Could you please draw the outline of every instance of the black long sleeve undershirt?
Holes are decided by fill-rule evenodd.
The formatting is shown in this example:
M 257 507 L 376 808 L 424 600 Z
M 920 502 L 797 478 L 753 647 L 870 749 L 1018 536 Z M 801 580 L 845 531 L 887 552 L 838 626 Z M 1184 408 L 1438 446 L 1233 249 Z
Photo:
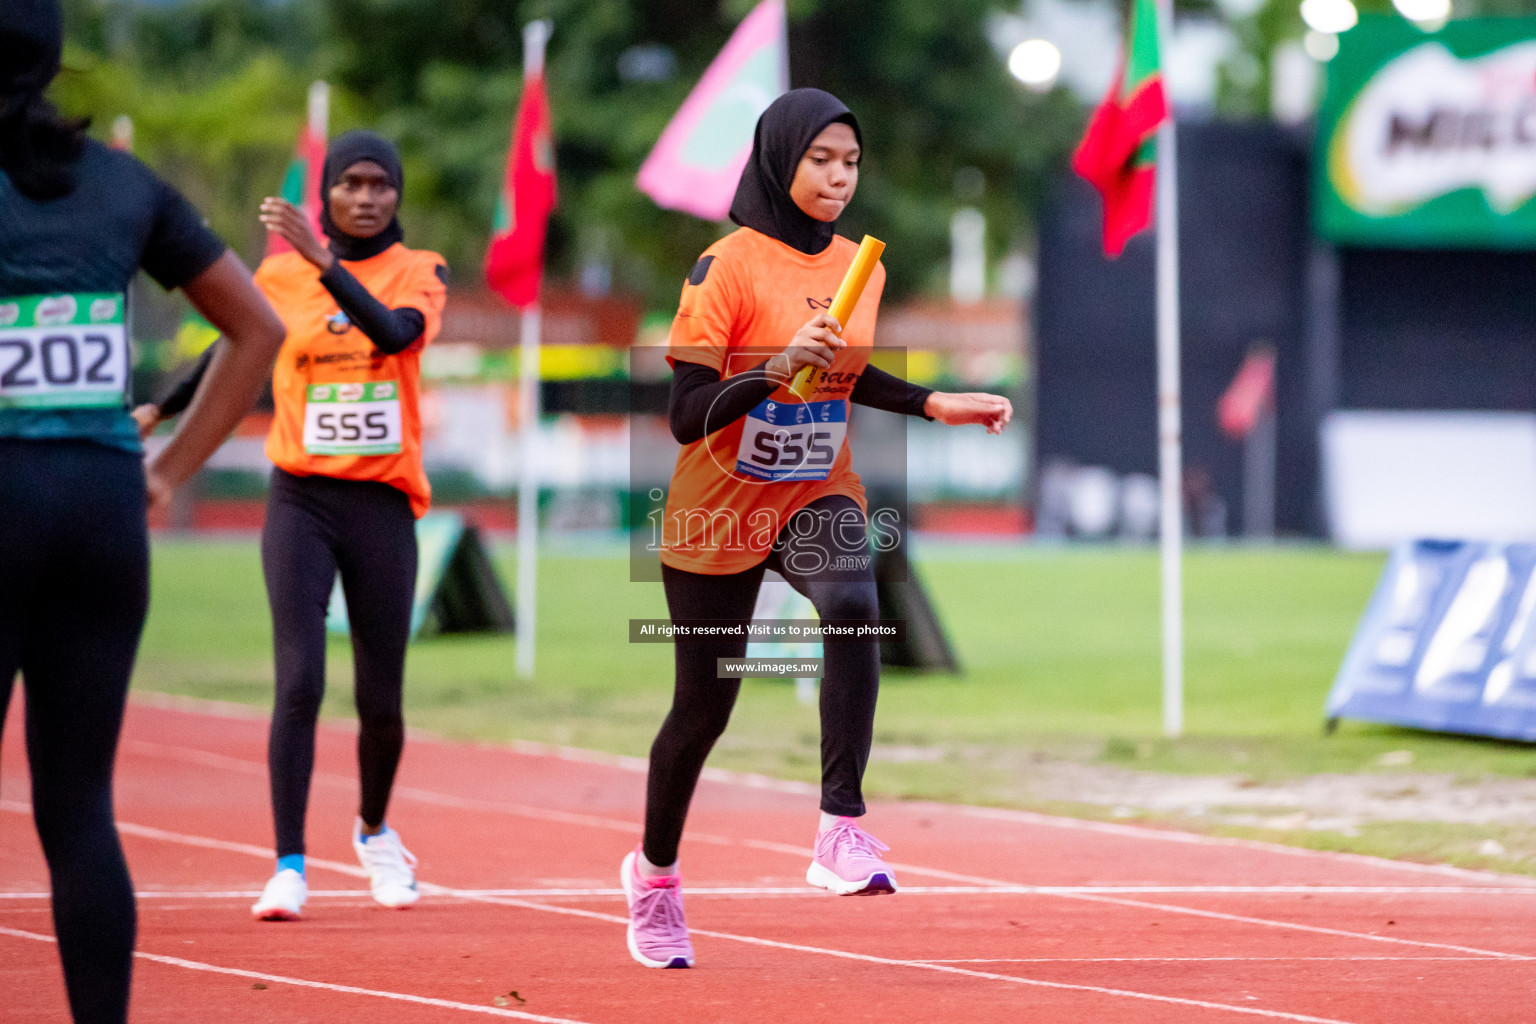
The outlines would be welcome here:
M 391 309 L 374 297 L 337 259 L 319 278 L 320 282 L 333 297 L 352 323 L 368 337 L 379 351 L 391 355 L 401 353 L 422 336 L 425 329 L 425 317 L 419 310 L 409 307 Z
M 774 392 L 781 378 L 766 376 L 763 365 L 723 381 L 713 368 L 683 360 L 676 360 L 669 402 L 669 424 L 674 437 L 680 444 L 692 443 L 739 420 Z M 907 415 L 926 416 L 923 407 L 931 390 L 903 380 L 873 366 L 866 366 L 850 396 L 850 401 L 864 406 Z
M 690 444 L 740 419 L 773 393 L 783 378 L 767 376 L 764 369 L 766 363 L 723 381 L 714 368 L 682 360 L 676 360 L 668 408 L 670 429 L 679 444 Z
M 185 410 L 190 403 L 211 361 L 216 346 L 222 344 L 222 339 L 216 339 L 214 343 L 209 345 L 203 352 L 190 372 L 185 375 L 166 396 L 156 403 L 160 418 L 167 419 L 178 415 Z
M 380 352 L 391 355 L 405 351 L 421 337 L 425 329 L 425 316 L 413 307 L 389 308 L 376 298 L 337 260 L 319 278 L 320 282 L 335 299 L 352 324 L 366 336 Z M 214 345 L 209 345 L 190 372 L 157 404 L 162 420 L 181 414 L 190 403 L 211 361 Z
M 860 375 L 850 396 L 850 400 L 855 404 L 904 415 L 919 416 L 931 420 L 924 410 L 927 399 L 934 391 L 912 383 L 869 364 Z

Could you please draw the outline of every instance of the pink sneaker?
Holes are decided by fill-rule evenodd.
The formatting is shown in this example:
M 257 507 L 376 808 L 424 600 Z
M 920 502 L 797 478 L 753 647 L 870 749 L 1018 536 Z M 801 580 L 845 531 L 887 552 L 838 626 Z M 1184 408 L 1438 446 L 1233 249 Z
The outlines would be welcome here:
M 627 930 L 627 946 L 632 957 L 643 966 L 654 968 L 690 968 L 694 962 L 694 954 L 684 917 L 679 876 L 642 878 L 637 872 L 638 848 L 625 856 L 621 866 L 621 880 L 629 908 L 629 924 Z
M 890 848 L 860 828 L 854 818 L 840 817 L 832 828 L 818 832 L 814 858 L 806 874 L 807 883 L 843 895 L 869 895 L 893 893 L 897 891 L 894 873 L 878 856 Z

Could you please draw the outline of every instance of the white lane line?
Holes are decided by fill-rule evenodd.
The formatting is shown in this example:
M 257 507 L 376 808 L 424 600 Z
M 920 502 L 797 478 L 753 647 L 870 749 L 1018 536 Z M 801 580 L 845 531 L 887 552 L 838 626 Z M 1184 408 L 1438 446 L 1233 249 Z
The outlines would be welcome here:
M 1536 879 L 1442 865 L 1429 865 L 1337 851 L 1322 851 L 1249 839 L 1205 835 L 1119 823 L 1087 820 L 1017 810 L 929 802 L 936 811 L 1064 830 L 1093 832 L 1122 838 L 1203 846 L 1239 848 L 1303 858 L 1329 860 L 1411 873 L 1425 873 L 1505 885 L 1528 885 L 1536 890 Z M 412 739 L 443 746 L 465 746 L 478 750 L 517 754 L 616 768 L 626 772 L 644 774 L 648 769 L 648 759 L 531 741 L 458 743 L 422 730 L 407 729 Z M 268 713 L 250 706 L 137 690 L 132 699 L 147 706 L 189 714 L 253 721 L 268 721 Z M 806 796 L 818 796 L 820 788 L 808 783 L 706 767 L 701 776 L 702 780 L 754 789 L 771 790 Z M 809 848 L 689 833 L 691 840 L 809 855 Z M 620 827 L 633 834 L 639 824 L 594 818 L 584 823 L 606 828 Z M 328 721 L 325 726 L 345 730 L 352 722 Z M 908 809 L 922 807 L 924 803 L 909 803 Z
M 196 847 L 254 856 L 269 860 L 275 859 L 275 850 L 253 844 L 211 838 L 161 829 L 118 820 L 116 825 L 120 833 Z M 306 855 L 306 867 L 313 866 L 324 868 L 354 877 L 366 878 L 367 874 L 360 866 Z M 0 800 L 0 810 L 30 815 L 31 805 L 17 801 Z
M 1044 980 L 958 967 L 950 964 L 911 960 L 901 960 L 720 932 L 690 929 L 692 933 L 774 948 L 812 953 L 868 963 L 904 967 L 1033 987 L 1092 993 L 1122 998 L 1200 1008 L 1310 1024 L 1348 1024 L 1337 1019 L 1149 993 L 1133 990 Z
M 756 946 L 802 952 L 867 963 L 908 968 L 1032 987 L 1087 992 L 1124 998 L 1196 1007 L 1312 1024 L 1351 1024 L 1339 1020 L 1130 990 L 1043 980 L 958 967 L 948 964 L 890 958 L 704 929 L 690 928 L 691 935 L 712 937 Z M 627 917 L 583 909 L 545 904 L 523 899 L 476 895 L 471 891 L 422 882 L 418 884 L 423 894 L 446 896 L 477 902 L 506 906 L 627 926 Z M 226 844 L 230 847 L 242 847 L 241 852 L 254 851 L 261 856 L 270 858 L 271 852 L 245 844 Z M 153 828 L 154 837 L 174 842 L 179 834 Z M 188 835 L 200 845 L 222 842 Z
M 1324 851 L 1241 838 L 1214 836 L 1118 823 L 1069 818 L 1012 809 L 943 804 L 935 806 L 970 817 L 1003 821 L 1071 831 L 1083 831 L 1123 838 L 1190 845 L 1236 848 L 1297 857 L 1341 861 L 1361 866 L 1414 873 L 1436 874 L 1471 881 L 1482 880 L 1493 884 L 1529 886 L 1536 891 L 1536 878 L 1467 869 L 1453 866 L 1415 863 L 1340 851 Z
M 840 959 L 886 966 L 901 967 L 1032 987 L 1084 992 L 1147 1001 L 1203 1008 L 1312 1024 L 1351 1024 L 1341 1020 L 1122 989 L 1044 980 L 957 967 L 949 964 L 920 960 L 898 959 L 829 948 L 787 942 L 707 929 L 689 928 L 690 935 L 715 938 L 763 947 L 821 955 Z M 627 926 L 629 919 L 617 915 L 516 899 L 493 897 L 471 897 L 476 901 Z M 421 883 L 422 892 L 444 895 L 461 895 L 459 890 Z
M 1269 919 L 1091 893 L 1058 891 L 1046 894 L 1060 898 L 1104 903 L 1239 923 L 1392 944 L 1470 953 L 1503 960 L 1530 961 L 1536 957 L 1454 944 L 1411 939 Z M 119 821 L 118 830 L 127 834 L 271 859 L 276 856 L 273 850 L 255 845 L 208 838 Z M 945 876 L 955 880 L 1003 888 L 1013 888 L 1009 882 L 892 863 L 891 867 L 898 872 L 911 872 Z M 326 868 L 354 877 L 367 877 L 359 866 L 309 856 L 307 865 Z M 420 886 L 422 892 L 434 891 L 464 899 L 494 899 L 470 895 L 470 890 L 458 890 L 423 882 Z M 0 801 L 0 809 L 30 814 L 30 806 L 14 801 Z
M 1285 922 L 1188 907 L 1100 895 L 1063 894 L 1064 898 L 1083 900 L 1177 913 L 1239 923 L 1277 927 L 1328 935 L 1371 940 L 1386 943 L 1443 949 L 1508 960 L 1533 961 L 1536 957 L 1454 944 L 1414 940 L 1291 922 Z
M 936 964 L 953 963 L 1031 963 L 1048 964 L 1097 963 L 1153 963 L 1255 962 L 1264 963 L 1276 962 L 1397 962 L 1446 961 L 1488 963 L 1490 958 L 1475 956 L 1222 956 L 1200 957 L 1106 957 L 1008 958 L 926 958 L 919 962 Z
M 634 836 L 641 828 L 640 823 L 613 818 L 553 810 L 517 803 L 466 798 L 411 786 L 396 785 L 394 794 L 435 806 L 511 815 L 620 832 Z M 1236 845 L 1295 853 L 1320 853 L 1242 840 L 1231 840 L 1180 833 L 1162 833 L 1154 830 L 1107 823 L 1058 819 L 1034 813 L 963 807 L 957 809 L 978 817 L 1004 818 L 1065 828 L 1080 824 L 1085 830 L 1120 836 L 1174 838 L 1180 841 L 1211 840 L 1218 845 Z M 136 740 L 126 741 L 124 747 L 151 756 L 220 768 L 266 778 L 267 766 L 263 763 L 200 750 Z M 1528 882 L 1517 876 L 1502 876 L 1446 866 L 1422 865 L 1349 855 L 1372 865 L 1427 870 L 1469 880 L 1499 881 L 1504 884 L 1488 889 L 1507 894 L 1516 888 L 1536 896 L 1536 878 Z M 910 864 L 892 863 L 893 868 L 901 872 L 1003 891 L 1043 891 L 1005 881 Z M 810 848 L 779 842 L 691 832 L 685 837 L 691 842 L 730 847 L 742 847 L 807 858 L 813 854 Z M 337 773 L 314 772 L 315 783 L 355 790 L 355 780 Z M 1183 887 L 1147 887 L 1144 892 L 1238 892 L 1278 890 L 1239 887 L 1205 890 Z M 1358 891 L 1394 892 L 1391 887 L 1361 887 Z M 616 757 L 594 754 L 591 760 Z M 549 751 L 576 749 L 548 747 Z M 1297 891 L 1313 891 L 1307 887 L 1297 887 Z
M 135 950 L 134 957 L 148 961 L 193 970 L 297 987 L 384 999 L 420 1005 L 551 1024 L 585 1024 L 580 1021 L 490 1006 L 485 1006 L 455 1001 L 311 980 L 227 967 Z M 0 926 L 0 935 L 48 943 L 57 942 L 52 936 Z
M 1177 894 L 1314 895 L 1374 895 L 1533 896 L 1536 892 L 1526 888 L 1375 886 L 902 886 L 902 895 L 1011 895 L 1044 896 Z M 827 899 L 832 894 L 802 884 L 798 886 L 689 886 L 688 897 L 803 897 L 809 899 Z M 624 896 L 620 887 L 596 887 L 459 889 L 455 892 L 476 896 L 615 899 Z M 239 899 L 259 897 L 259 890 L 143 890 L 134 894 L 141 899 Z M 309 890 L 308 898 L 355 898 L 363 890 Z M 0 892 L 0 900 L 48 899 L 49 891 Z M 337 862 L 326 862 L 351 873 L 355 869 Z M 239 849 L 235 852 L 250 853 L 251 849 Z M 266 856 L 271 852 L 257 847 Z

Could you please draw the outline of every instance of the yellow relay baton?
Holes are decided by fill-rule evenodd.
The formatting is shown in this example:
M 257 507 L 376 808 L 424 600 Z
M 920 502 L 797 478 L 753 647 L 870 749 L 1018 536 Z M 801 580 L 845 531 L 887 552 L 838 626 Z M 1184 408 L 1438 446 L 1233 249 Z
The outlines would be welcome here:
M 838 334 L 845 327 L 859 300 L 885 248 L 885 243 L 869 235 L 865 235 L 851 264 L 828 310 L 830 315 L 839 325 Z M 797 373 L 789 386 L 791 391 L 802 400 L 808 400 L 815 390 L 813 380 L 818 367 L 806 366 Z

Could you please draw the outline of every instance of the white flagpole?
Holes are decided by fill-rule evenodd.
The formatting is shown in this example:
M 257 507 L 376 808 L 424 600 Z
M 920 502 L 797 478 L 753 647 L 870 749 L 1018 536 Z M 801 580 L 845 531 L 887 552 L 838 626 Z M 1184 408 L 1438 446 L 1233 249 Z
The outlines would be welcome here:
M 119 115 L 113 121 L 111 131 L 111 146 L 125 152 L 131 152 L 133 148 L 134 125 L 130 115 Z
M 517 526 L 518 550 L 515 625 L 515 670 L 519 677 L 530 678 L 534 675 L 537 608 L 537 530 L 539 486 L 536 465 L 540 411 L 540 349 L 541 307 L 537 300 L 522 311 L 520 327 L 520 471 Z M 524 26 L 524 54 L 525 82 L 543 74 L 546 42 L 552 29 L 549 20 L 536 20 Z
M 537 594 L 537 548 L 538 480 L 536 470 L 539 414 L 541 309 L 537 301 L 521 313 L 520 404 L 521 414 L 520 437 L 520 473 L 517 522 L 518 552 L 517 599 L 515 619 L 516 670 L 519 677 L 531 678 L 534 672 Z
M 308 94 L 308 120 L 310 131 L 322 138 L 326 138 L 328 134 L 329 92 L 328 84 L 322 80 L 317 80 L 311 84 Z
M 1163 672 L 1163 719 L 1165 736 L 1176 739 L 1183 732 L 1183 643 L 1182 554 L 1183 524 L 1181 432 L 1179 273 L 1176 133 L 1170 102 L 1170 115 L 1158 132 L 1156 176 L 1156 263 L 1159 460 L 1161 500 L 1161 581 Z M 1162 0 L 1157 5 L 1159 21 L 1159 44 L 1172 37 L 1172 2 Z

